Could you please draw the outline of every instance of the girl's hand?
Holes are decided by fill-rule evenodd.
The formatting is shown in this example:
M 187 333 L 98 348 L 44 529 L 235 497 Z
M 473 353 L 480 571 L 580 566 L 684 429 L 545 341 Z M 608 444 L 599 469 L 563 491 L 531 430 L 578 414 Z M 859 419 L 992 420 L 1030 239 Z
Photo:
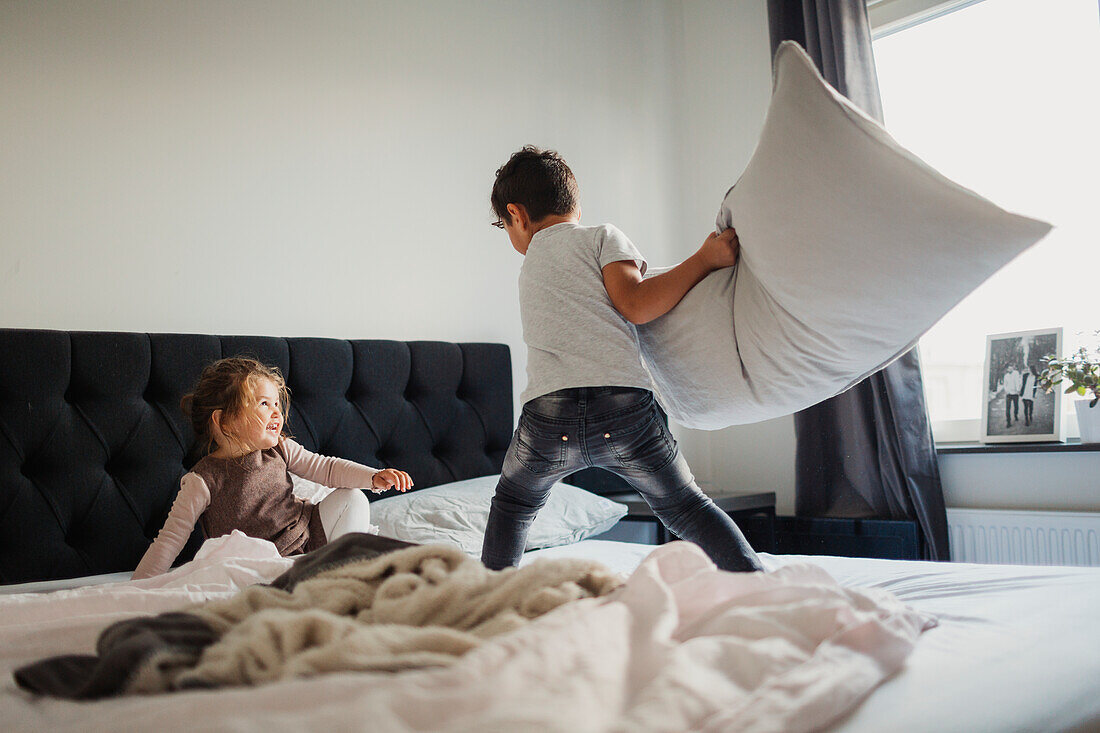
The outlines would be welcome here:
M 736 232 L 733 228 L 729 228 L 719 234 L 711 233 L 707 238 L 699 251 L 707 264 L 713 269 L 719 269 L 733 266 L 736 262 L 738 257 L 739 241 Z
M 412 488 L 413 484 L 411 477 L 405 472 L 395 469 L 386 468 L 380 471 L 373 476 L 372 483 L 372 490 L 376 492 L 381 492 L 392 489 L 404 492 Z

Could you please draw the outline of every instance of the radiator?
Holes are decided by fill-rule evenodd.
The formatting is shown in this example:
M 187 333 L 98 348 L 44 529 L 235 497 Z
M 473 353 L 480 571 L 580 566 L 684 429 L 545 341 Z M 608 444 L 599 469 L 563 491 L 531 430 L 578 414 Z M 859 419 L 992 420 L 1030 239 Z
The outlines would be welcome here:
M 947 509 L 951 559 L 958 562 L 1006 564 L 1100 566 L 1100 513 L 1089 513 L 960 509 Z

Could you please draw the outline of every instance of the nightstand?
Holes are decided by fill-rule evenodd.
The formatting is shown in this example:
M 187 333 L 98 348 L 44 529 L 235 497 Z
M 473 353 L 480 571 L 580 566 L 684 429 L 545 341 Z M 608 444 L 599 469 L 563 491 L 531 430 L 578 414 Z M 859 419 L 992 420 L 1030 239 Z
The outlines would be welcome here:
M 714 493 L 703 487 L 715 504 L 736 522 L 755 550 L 774 553 L 776 548 L 775 519 L 776 494 L 772 492 L 732 493 Z M 604 495 L 609 499 L 626 505 L 629 511 L 622 521 L 635 521 L 655 523 L 657 532 L 657 544 L 663 544 L 672 539 L 672 535 L 654 514 L 651 508 L 639 494 L 632 491 Z

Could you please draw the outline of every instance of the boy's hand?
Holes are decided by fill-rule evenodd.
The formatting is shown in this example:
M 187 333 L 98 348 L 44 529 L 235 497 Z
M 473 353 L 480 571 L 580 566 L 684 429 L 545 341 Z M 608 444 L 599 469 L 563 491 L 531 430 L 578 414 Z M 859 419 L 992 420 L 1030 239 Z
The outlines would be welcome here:
M 729 228 L 718 234 L 710 234 L 699 250 L 677 266 L 645 280 L 634 260 L 613 261 L 602 268 L 605 289 L 615 309 L 629 322 L 638 325 L 646 323 L 665 314 L 677 305 L 690 290 L 714 270 L 733 266 L 738 259 L 739 243 L 735 229 Z
M 729 228 L 719 234 L 711 233 L 700 248 L 699 253 L 711 269 L 719 269 L 732 266 L 737 262 L 739 247 L 739 242 L 736 232 L 733 228 Z
M 395 489 L 401 492 L 409 490 L 413 485 L 411 477 L 406 473 L 399 470 L 386 468 L 380 471 L 373 476 L 372 481 L 372 490 L 376 492 L 382 492 L 391 489 Z

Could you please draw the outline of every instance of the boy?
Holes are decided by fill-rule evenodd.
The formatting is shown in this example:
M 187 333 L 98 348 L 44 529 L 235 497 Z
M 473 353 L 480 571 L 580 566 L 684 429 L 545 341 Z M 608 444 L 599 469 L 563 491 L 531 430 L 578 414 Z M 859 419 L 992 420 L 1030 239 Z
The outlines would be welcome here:
M 531 522 L 548 497 L 553 482 L 589 465 L 604 468 L 624 478 L 643 496 L 666 527 L 678 537 L 698 544 L 721 569 L 743 571 L 764 569 L 735 523 L 701 492 L 660 414 L 643 364 L 634 326 L 668 313 L 692 287 L 713 270 L 735 265 L 738 245 L 734 229 L 710 235 L 696 253 L 670 271 L 643 281 L 647 263 L 627 237 L 613 226 L 581 227 L 577 182 L 563 159 L 556 152 L 525 146 L 498 170 L 490 199 L 500 227 L 506 231 L 514 248 L 526 257 L 518 281 L 524 339 L 528 347 L 528 377 L 519 424 L 507 452 L 486 527 L 482 560 L 491 570 L 519 564 Z

